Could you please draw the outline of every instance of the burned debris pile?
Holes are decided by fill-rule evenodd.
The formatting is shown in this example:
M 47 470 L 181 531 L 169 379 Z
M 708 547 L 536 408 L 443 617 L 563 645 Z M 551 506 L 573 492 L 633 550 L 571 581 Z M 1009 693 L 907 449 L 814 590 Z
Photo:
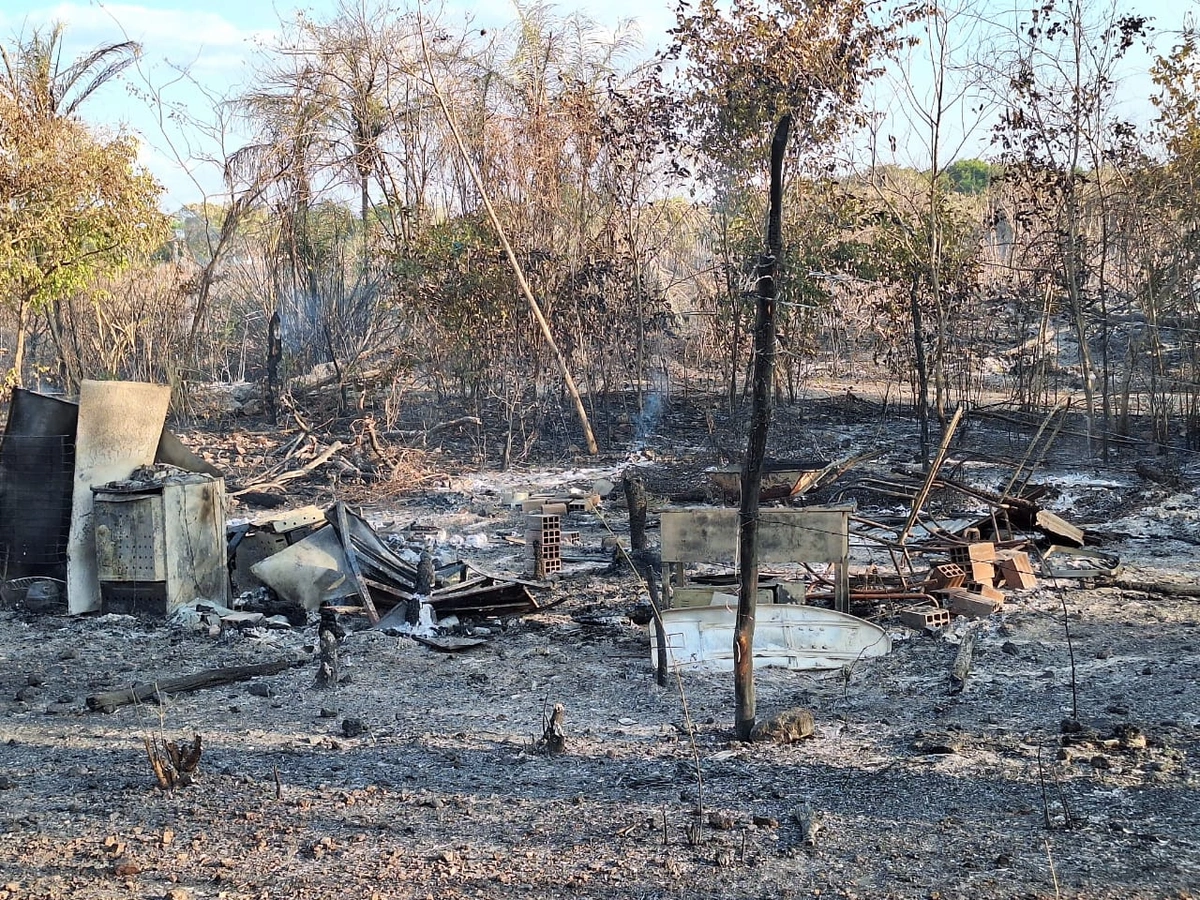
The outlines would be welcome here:
M 325 512 L 313 507 L 235 527 L 231 541 L 235 580 L 242 591 L 266 585 L 282 598 L 312 612 L 324 605 L 359 604 L 374 626 L 386 628 L 404 626 L 410 631 L 452 617 L 517 616 L 547 608 L 532 595 L 529 582 L 489 574 L 461 560 L 435 567 L 428 550 L 413 559 L 398 555 L 363 519 L 339 502 Z
M 550 609 L 570 595 L 554 584 L 577 577 L 639 577 L 652 658 L 659 667 L 726 668 L 731 665 L 733 617 L 737 602 L 738 511 L 738 468 L 692 469 L 665 494 L 654 490 L 663 466 L 649 452 L 630 457 L 584 487 L 557 492 L 538 485 L 508 489 L 491 506 L 493 540 L 477 531 L 478 543 L 439 544 L 437 525 L 378 529 L 343 501 L 285 509 L 226 524 L 225 478 L 164 430 L 165 389 L 140 384 L 86 382 L 78 404 L 17 390 L 0 454 L 1 543 L 6 555 L 5 601 L 53 612 L 153 612 L 216 634 L 226 627 L 288 627 L 311 624 L 320 616 L 362 616 L 368 627 L 412 636 L 436 651 L 458 652 L 482 645 L 480 635 L 460 626 L 481 620 L 509 621 Z M 830 670 L 891 650 L 890 620 L 920 631 L 944 629 L 956 618 L 979 619 L 1001 612 L 1010 593 L 1033 590 L 1042 578 L 1114 576 L 1120 561 L 1084 545 L 1085 532 L 1042 505 L 1046 491 L 1030 481 L 1057 431 L 1043 426 L 1021 462 L 995 485 L 973 483 L 949 460 L 962 411 L 954 415 L 930 464 L 917 471 L 866 466 L 880 451 L 844 453 L 832 459 L 785 459 L 767 464 L 759 517 L 759 607 L 755 653 L 760 665 Z M 640 508 L 630 515 L 633 542 L 613 530 L 604 503 L 623 480 Z M 37 477 L 49 495 L 45 504 L 30 504 L 26 486 Z M 661 499 L 650 522 L 642 506 L 647 491 Z M 658 548 L 646 544 L 646 527 L 659 529 Z M 460 554 L 471 546 L 480 551 L 475 561 Z

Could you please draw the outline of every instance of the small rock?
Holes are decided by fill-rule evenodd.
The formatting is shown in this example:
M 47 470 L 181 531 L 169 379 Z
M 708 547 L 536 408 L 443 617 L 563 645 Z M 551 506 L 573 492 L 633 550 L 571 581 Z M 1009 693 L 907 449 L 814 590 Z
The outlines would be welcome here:
M 268 698 L 272 696 L 272 690 L 269 684 L 262 682 L 255 682 L 248 687 L 247 691 L 250 695 Z
M 1111 761 L 1106 756 L 1099 754 L 1093 756 L 1090 761 L 1092 766 L 1097 769 L 1111 769 L 1112 765 Z
M 30 673 L 27 677 L 26 681 L 29 686 L 38 687 L 45 684 L 45 679 L 43 675 L 39 673 Z
M 365 731 L 365 725 L 361 719 L 356 717 L 346 717 L 341 724 L 341 730 L 344 737 L 351 738 L 362 735 Z
M 759 815 L 754 815 L 752 821 L 756 827 L 765 828 L 777 828 L 779 825 L 779 820 L 771 816 Z
M 193 896 L 187 889 L 180 887 L 174 887 L 167 891 L 162 900 L 193 900 Z
M 1103 647 L 1096 651 L 1095 658 L 1099 660 L 1105 660 L 1111 658 L 1113 654 L 1111 649 L 1107 647 Z
M 6 774 L 0 772 L 0 790 L 9 790 L 15 788 L 17 785 L 16 781 Z
M 1005 641 L 1001 646 L 1001 651 L 1006 654 L 1012 656 L 1018 656 L 1020 652 L 1018 647 L 1012 641 Z
M 319 712 L 319 716 L 322 718 L 336 718 L 340 712 L 336 707 L 322 707 Z
M 797 707 L 785 711 L 767 720 L 756 723 L 751 734 L 751 741 L 773 741 L 779 743 L 789 743 L 812 737 L 816 731 L 813 714 L 808 708 Z
M 960 740 L 946 732 L 929 732 L 917 731 L 910 748 L 920 753 L 931 754 L 955 754 L 960 752 L 961 746 Z

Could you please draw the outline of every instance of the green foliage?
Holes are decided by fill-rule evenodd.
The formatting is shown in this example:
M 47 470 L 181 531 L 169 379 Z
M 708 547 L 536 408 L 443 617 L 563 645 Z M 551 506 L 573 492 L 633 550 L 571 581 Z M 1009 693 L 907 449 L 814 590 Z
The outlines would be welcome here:
M 48 47 L 37 37 L 4 56 L 5 71 L 0 80 L 0 165 L 0 230 L 6 237 L 0 248 L 0 289 L 10 302 L 48 306 L 68 293 L 85 288 L 93 279 L 114 271 L 158 245 L 167 233 L 167 223 L 156 207 L 160 188 L 136 163 L 137 147 L 132 138 L 101 139 L 75 119 L 56 115 L 56 111 L 73 109 L 82 98 L 68 92 L 79 78 L 57 78 L 47 59 Z
M 989 188 L 995 167 L 980 159 L 957 160 L 946 168 L 943 176 L 949 184 L 951 190 L 958 193 L 972 195 L 981 195 Z
M 773 125 L 786 112 L 794 114 L 796 145 L 805 153 L 818 153 L 832 139 L 861 122 L 857 106 L 864 85 L 880 73 L 883 58 L 901 44 L 897 29 L 919 12 L 914 4 L 883 11 L 861 0 L 782 0 L 769 5 L 751 0 L 735 0 L 727 9 L 713 0 L 703 0 L 694 8 L 681 3 L 669 58 L 680 61 L 678 110 L 698 147 L 711 158 L 726 164 L 762 166 Z

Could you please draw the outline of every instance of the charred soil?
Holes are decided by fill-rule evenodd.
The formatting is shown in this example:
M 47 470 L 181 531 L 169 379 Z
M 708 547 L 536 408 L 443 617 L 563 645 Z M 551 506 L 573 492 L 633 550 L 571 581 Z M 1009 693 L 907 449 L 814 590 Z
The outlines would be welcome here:
M 1035 480 L 1047 485 L 1055 507 L 1123 560 L 1121 579 L 1063 579 L 1010 595 L 1001 614 L 931 635 L 904 628 L 882 607 L 870 613 L 895 636 L 893 652 L 835 672 L 757 671 L 759 716 L 801 706 L 813 712 L 813 735 L 789 744 L 732 741 L 732 676 L 684 671 L 660 688 L 651 669 L 647 630 L 627 618 L 642 590 L 636 576 L 609 567 L 601 539 L 628 534 L 619 502 L 576 524 L 581 543 L 560 579 L 543 593 L 562 604 L 526 618 L 467 623 L 482 645 L 443 654 L 347 615 L 338 687 L 316 688 L 316 624 L 284 630 L 226 628 L 216 635 L 149 618 L 33 616 L 16 609 L 0 610 L 0 898 L 668 897 L 1125 898 L 1189 897 L 1200 884 L 1200 702 L 1194 685 L 1200 654 L 1200 599 L 1157 591 L 1164 581 L 1194 586 L 1200 578 L 1200 499 L 1185 461 L 1180 488 L 1151 483 L 1134 471 L 1143 449 L 1121 450 L 1103 466 L 1081 463 L 1081 439 L 1064 434 Z M 365 508 L 381 533 L 424 525 L 464 556 L 479 554 L 490 566 L 520 570 L 520 551 L 496 536 L 521 530 L 500 492 L 517 484 L 584 487 L 637 463 L 656 501 L 696 485 L 697 472 L 736 446 L 740 425 L 693 407 L 672 409 L 648 449 L 600 463 L 567 458 L 515 473 L 472 471 L 470 443 L 446 446 L 441 480 Z M 878 445 L 880 475 L 913 463 L 912 424 L 851 396 L 796 410 L 781 408 L 771 440 L 775 455 L 834 457 Z M 285 658 L 302 664 L 268 677 L 101 712 L 86 708 L 87 696 L 150 680 Z M 994 489 L 1037 428 L 979 418 L 951 455 L 959 476 Z M 162 791 L 147 758 L 146 737 L 190 742 L 199 734 L 204 752 L 192 784 Z M 870 519 L 903 511 L 894 499 L 849 490 L 850 474 L 820 498 L 855 496 Z M 974 666 L 963 692 L 951 695 L 948 676 L 966 629 L 974 631 Z M 547 717 L 559 702 L 564 708 L 562 753 L 539 747 Z M 891 558 L 868 546 L 856 563 L 885 567 Z M 949 517 L 961 498 L 933 497 L 930 504 Z M 320 483 L 307 489 L 319 501 L 345 487 Z M 262 436 L 263 467 L 273 450 Z

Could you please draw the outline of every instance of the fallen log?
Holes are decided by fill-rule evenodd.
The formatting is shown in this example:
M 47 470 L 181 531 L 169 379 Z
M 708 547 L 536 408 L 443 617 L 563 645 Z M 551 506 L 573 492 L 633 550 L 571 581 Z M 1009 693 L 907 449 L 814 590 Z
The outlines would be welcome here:
M 284 482 L 303 477 L 328 462 L 340 451 L 346 448 L 342 441 L 335 441 L 316 457 L 300 468 L 274 475 L 270 479 L 249 484 L 236 491 L 232 492 L 229 496 L 239 496 L 247 492 L 272 488 L 282 488 Z
M 295 659 L 283 659 L 267 663 L 206 670 L 195 674 L 141 683 L 122 690 L 103 693 L 88 697 L 85 702 L 88 709 L 110 712 L 121 706 L 148 701 L 157 696 L 185 692 L 233 683 L 257 677 L 276 674 L 302 663 Z
M 1117 587 L 1124 589 L 1165 596 L 1182 597 L 1200 597 L 1200 584 L 1195 583 L 1156 581 L 1140 581 L 1132 579 L 1120 578 L 1115 582 Z
M 482 420 L 475 416 L 468 415 L 451 420 L 438 423 L 426 429 L 400 430 L 385 431 L 384 437 L 405 440 L 420 440 L 424 442 L 438 433 L 455 428 L 471 427 L 478 428 L 482 426 Z

